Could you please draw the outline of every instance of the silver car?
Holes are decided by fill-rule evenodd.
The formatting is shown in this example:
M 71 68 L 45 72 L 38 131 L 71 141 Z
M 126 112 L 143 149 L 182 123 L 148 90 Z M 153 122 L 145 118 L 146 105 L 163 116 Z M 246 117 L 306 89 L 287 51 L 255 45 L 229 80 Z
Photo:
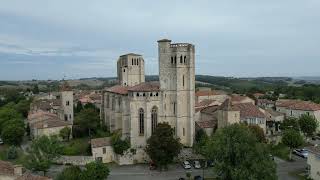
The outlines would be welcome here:
M 188 161 L 184 161 L 182 164 L 183 168 L 186 169 L 191 169 L 191 165 Z
M 200 169 L 201 167 L 200 162 L 196 160 L 196 161 L 193 162 L 193 165 L 195 169 Z
M 292 152 L 295 152 L 293 153 L 301 157 L 306 158 L 308 157 L 308 151 L 305 149 L 296 149 Z

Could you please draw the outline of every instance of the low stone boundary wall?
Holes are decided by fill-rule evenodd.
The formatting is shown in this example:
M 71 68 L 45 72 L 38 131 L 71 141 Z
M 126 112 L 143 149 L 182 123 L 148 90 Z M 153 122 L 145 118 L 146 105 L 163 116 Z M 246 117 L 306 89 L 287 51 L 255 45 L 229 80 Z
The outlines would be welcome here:
M 95 159 L 91 156 L 61 156 L 55 160 L 55 163 L 60 164 L 67 164 L 74 165 L 83 166 L 91 162 L 95 161 Z

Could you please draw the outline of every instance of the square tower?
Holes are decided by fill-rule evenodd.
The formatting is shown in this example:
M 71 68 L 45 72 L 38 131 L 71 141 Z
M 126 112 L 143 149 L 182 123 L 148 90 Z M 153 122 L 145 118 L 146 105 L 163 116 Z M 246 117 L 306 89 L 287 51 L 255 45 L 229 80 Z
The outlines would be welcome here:
M 194 128 L 195 87 L 195 49 L 194 45 L 187 43 L 176 43 L 172 44 L 170 39 L 158 40 L 159 66 L 159 73 L 160 89 L 162 93 L 161 103 L 162 107 L 162 119 L 170 124 L 175 130 L 176 135 L 181 139 L 181 143 L 187 146 L 192 146 L 193 142 Z
M 132 86 L 145 82 L 144 65 L 144 60 L 142 56 L 138 54 L 130 53 L 120 56 L 117 62 L 117 69 L 118 79 L 121 86 Z

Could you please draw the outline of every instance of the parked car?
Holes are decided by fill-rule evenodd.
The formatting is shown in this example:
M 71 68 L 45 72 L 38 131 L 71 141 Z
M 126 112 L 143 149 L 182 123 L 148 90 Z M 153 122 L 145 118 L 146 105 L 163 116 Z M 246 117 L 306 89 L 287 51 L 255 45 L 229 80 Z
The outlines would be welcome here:
M 194 160 L 196 161 L 193 161 L 193 165 L 195 169 L 200 169 L 201 167 L 201 165 L 199 161 L 198 160 Z
M 3 140 L 0 138 L 0 145 L 4 144 Z
M 202 177 L 198 175 L 199 176 L 194 176 L 194 180 L 203 180 L 203 178 Z
M 185 180 L 185 178 L 181 178 L 183 177 L 179 178 L 179 180 Z
M 295 154 L 301 157 L 306 158 L 308 157 L 308 151 L 305 149 L 296 149 L 292 152 Z
M 182 164 L 183 168 L 186 169 L 191 169 L 191 165 L 188 161 L 184 161 Z

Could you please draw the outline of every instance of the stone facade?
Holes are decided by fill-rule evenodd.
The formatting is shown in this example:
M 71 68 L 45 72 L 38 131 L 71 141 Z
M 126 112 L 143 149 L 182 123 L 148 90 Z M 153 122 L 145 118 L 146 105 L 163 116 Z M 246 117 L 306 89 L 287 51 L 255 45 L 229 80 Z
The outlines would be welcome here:
M 101 117 L 104 123 L 109 127 L 111 132 L 116 130 L 121 132 L 123 138 L 128 138 L 132 147 L 138 149 L 145 147 L 147 139 L 151 136 L 152 132 L 158 123 L 163 122 L 168 122 L 175 131 L 175 135 L 181 139 L 181 143 L 187 146 L 192 146 L 194 133 L 194 118 L 195 96 L 194 92 L 195 88 L 195 50 L 194 45 L 185 43 L 171 44 L 171 40 L 158 40 L 159 62 L 159 78 L 160 82 L 144 82 L 144 61 L 141 55 L 133 54 L 128 54 L 121 56 L 118 61 L 118 73 L 119 85 L 108 88 L 103 92 L 102 99 Z

